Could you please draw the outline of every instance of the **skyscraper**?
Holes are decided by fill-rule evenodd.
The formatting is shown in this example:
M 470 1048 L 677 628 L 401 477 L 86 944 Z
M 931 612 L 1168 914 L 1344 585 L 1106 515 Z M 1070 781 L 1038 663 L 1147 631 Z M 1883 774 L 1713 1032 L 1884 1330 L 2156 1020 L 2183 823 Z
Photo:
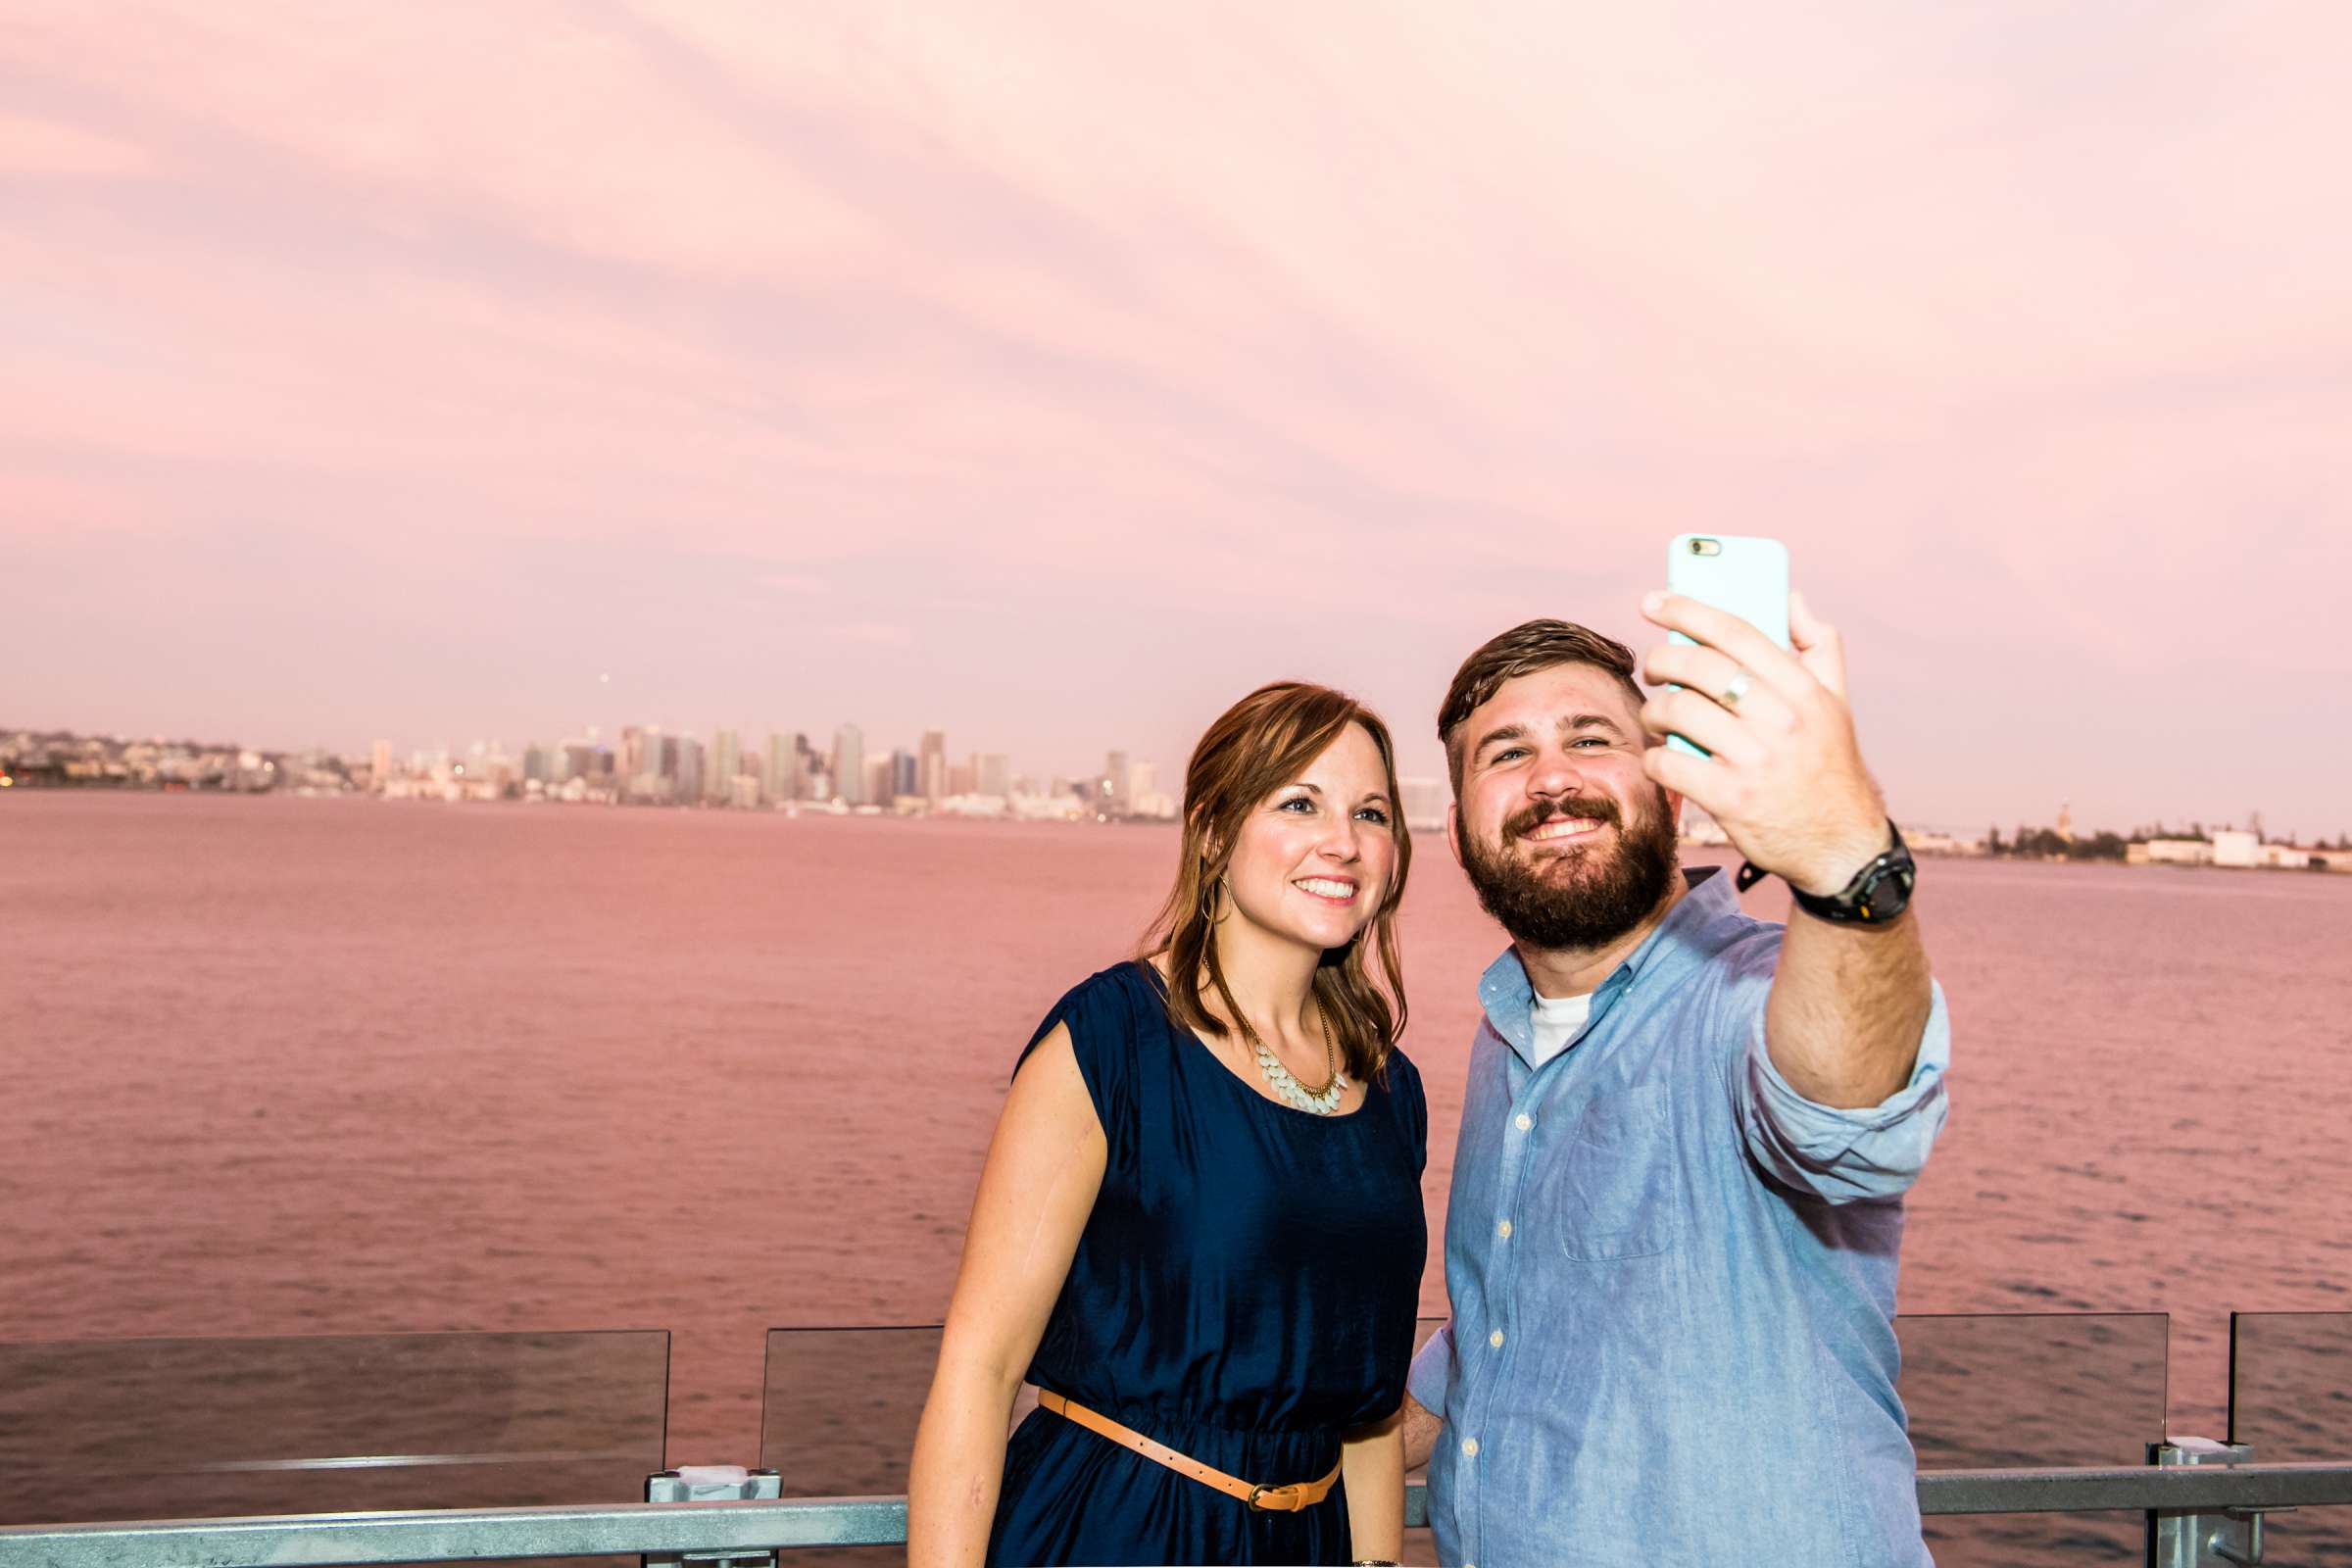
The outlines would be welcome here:
M 766 754 L 766 779 L 768 799 L 779 802 L 799 799 L 802 774 L 798 754 L 791 742 L 799 737 L 771 731 Z
M 1108 810 L 1113 815 L 1126 815 L 1132 804 L 1132 784 L 1127 754 L 1122 751 L 1113 751 L 1107 754 L 1102 794 L 1105 803 L 1098 808 Z
M 837 796 L 852 806 L 864 804 L 866 799 L 866 773 L 861 733 L 856 724 L 844 724 L 838 727 L 835 734 L 832 772 Z
M 733 800 L 734 779 L 740 768 L 739 741 L 737 732 L 732 729 L 719 729 L 714 738 L 711 775 L 704 792 L 707 797 L 722 804 L 731 804 Z
M 1445 824 L 1449 798 L 1449 787 L 1446 780 L 1422 777 L 1401 777 L 1396 782 L 1402 798 L 1397 807 L 1404 824 L 1410 830 L 1442 830 Z
M 705 749 L 699 739 L 689 735 L 675 738 L 674 800 L 684 804 L 694 804 L 703 800 L 706 768 Z
M 920 740 L 918 789 L 912 793 L 920 793 L 934 808 L 948 794 L 948 767 L 944 732 L 931 729 L 923 734 Z
M 1128 768 L 1128 812 L 1133 815 L 1155 816 L 1162 814 L 1164 805 L 1157 793 L 1155 764 L 1133 760 Z
M 894 749 L 890 755 L 890 783 L 885 793 L 892 799 L 922 795 L 921 763 L 923 760 L 902 749 Z
M 1011 776 L 1009 770 L 1009 758 L 1004 754 L 981 754 L 976 762 L 976 793 L 985 796 L 1004 797 L 1011 793 Z

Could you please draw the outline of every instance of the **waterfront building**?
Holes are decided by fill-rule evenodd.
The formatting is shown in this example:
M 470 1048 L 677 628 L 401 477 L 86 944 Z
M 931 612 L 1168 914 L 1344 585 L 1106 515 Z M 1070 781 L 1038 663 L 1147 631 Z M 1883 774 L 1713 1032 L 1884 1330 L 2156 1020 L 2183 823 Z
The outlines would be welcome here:
M 2149 863 L 2189 864 L 2209 864 L 2214 862 L 2214 845 L 2204 839 L 2153 839 L 2144 844 L 2144 859 Z M 2128 849 L 2127 859 L 2134 858 Z
M 681 804 L 695 804 L 703 799 L 707 769 L 705 749 L 699 739 L 691 736 L 675 737 L 674 799 Z
M 982 754 L 975 760 L 975 773 L 974 792 L 984 796 L 1006 797 L 1013 793 L 1013 782 L 1010 774 L 1008 755 L 1004 754 Z
M 890 783 L 885 793 L 895 802 L 897 798 L 922 795 L 921 780 L 921 760 L 915 755 L 901 749 L 894 749 L 890 755 Z
M 835 792 L 852 808 L 867 801 L 867 771 L 864 758 L 862 734 L 856 724 L 843 724 L 836 729 L 830 772 L 835 782 Z
M 1172 819 L 1180 813 L 1180 801 L 1158 789 L 1155 764 L 1138 761 L 1131 764 L 1129 773 L 1130 783 L 1128 814 L 1134 817 L 1154 820 Z
M 678 775 L 680 746 L 679 737 L 663 735 L 657 728 L 648 731 L 649 763 L 657 778 L 674 786 Z
M 2212 835 L 2212 863 L 2222 866 L 2250 867 L 2257 865 L 2261 860 L 2259 836 L 2253 832 L 2238 830 L 2220 830 Z
M 723 728 L 716 731 L 712 752 L 712 765 L 706 793 L 710 799 L 730 804 L 733 799 L 734 781 L 741 769 L 738 733 L 734 729 Z
M 371 760 L 370 787 L 381 793 L 393 773 L 393 754 L 391 741 L 379 738 L 373 744 Z
M 1107 754 L 1098 807 L 1113 815 L 1126 815 L 1131 804 L 1132 794 L 1128 755 L 1122 751 L 1112 751 Z
M 1411 830 L 1436 831 L 1444 828 L 1449 802 L 1449 790 L 1446 780 L 1421 777 L 1397 779 L 1400 796 L 1397 808 L 1406 827 Z
M 890 757 L 873 759 L 865 764 L 863 781 L 858 799 L 858 805 L 878 808 L 891 800 L 896 792 L 894 784 L 895 771 Z
M 948 768 L 944 732 L 939 730 L 924 731 L 919 744 L 917 789 L 908 793 L 919 793 L 934 808 L 948 794 Z
M 802 738 L 771 731 L 766 752 L 766 781 L 768 798 L 777 801 L 799 800 L 803 773 L 799 752 L 792 743 Z

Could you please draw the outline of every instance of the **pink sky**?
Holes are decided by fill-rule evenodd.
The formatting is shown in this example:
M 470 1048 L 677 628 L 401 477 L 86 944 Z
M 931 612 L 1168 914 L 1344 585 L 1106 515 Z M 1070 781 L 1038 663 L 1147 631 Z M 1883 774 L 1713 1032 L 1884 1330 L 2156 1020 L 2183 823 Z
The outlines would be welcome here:
M 355 747 L 557 736 L 592 723 L 830 731 L 850 718 L 885 748 L 930 727 L 1041 771 L 1087 764 L 1117 744 L 1174 770 L 1206 718 L 1257 681 L 1296 673 L 1358 690 L 1400 730 L 1409 771 L 1439 771 L 1431 717 L 1452 666 L 1482 638 L 1528 615 L 1558 612 L 1646 644 L 1635 608 L 1676 531 L 1772 532 L 1788 540 L 1809 599 L 1849 633 L 1866 748 L 1904 817 L 1937 823 L 2239 818 L 2311 833 L 2352 830 L 2352 220 L 2338 194 L 2352 138 L 2352 12 L 2337 4 L 1618 6 L 624 4 L 447 7 L 157 4 L 132 13 L 34 0 L 0 27 L 0 722 Z

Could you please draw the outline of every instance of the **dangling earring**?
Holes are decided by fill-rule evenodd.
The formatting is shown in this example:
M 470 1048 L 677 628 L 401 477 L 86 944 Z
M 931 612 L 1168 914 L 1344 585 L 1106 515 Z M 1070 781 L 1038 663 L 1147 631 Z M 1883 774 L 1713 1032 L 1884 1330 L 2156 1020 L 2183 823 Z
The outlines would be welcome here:
M 1212 881 L 1204 888 L 1200 915 L 1203 924 L 1212 930 L 1219 921 L 1215 911 L 1219 890 L 1222 885 L 1221 881 Z

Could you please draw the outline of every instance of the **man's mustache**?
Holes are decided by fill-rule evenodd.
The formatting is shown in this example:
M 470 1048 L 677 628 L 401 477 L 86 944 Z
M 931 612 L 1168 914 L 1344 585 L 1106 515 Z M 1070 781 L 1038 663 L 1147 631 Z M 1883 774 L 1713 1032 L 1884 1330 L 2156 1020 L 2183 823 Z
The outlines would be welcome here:
M 1594 820 L 1613 825 L 1622 825 L 1622 814 L 1616 803 L 1605 798 L 1571 797 L 1558 801 L 1540 801 L 1507 818 L 1503 827 L 1503 836 L 1506 842 L 1514 840 L 1555 818 Z

